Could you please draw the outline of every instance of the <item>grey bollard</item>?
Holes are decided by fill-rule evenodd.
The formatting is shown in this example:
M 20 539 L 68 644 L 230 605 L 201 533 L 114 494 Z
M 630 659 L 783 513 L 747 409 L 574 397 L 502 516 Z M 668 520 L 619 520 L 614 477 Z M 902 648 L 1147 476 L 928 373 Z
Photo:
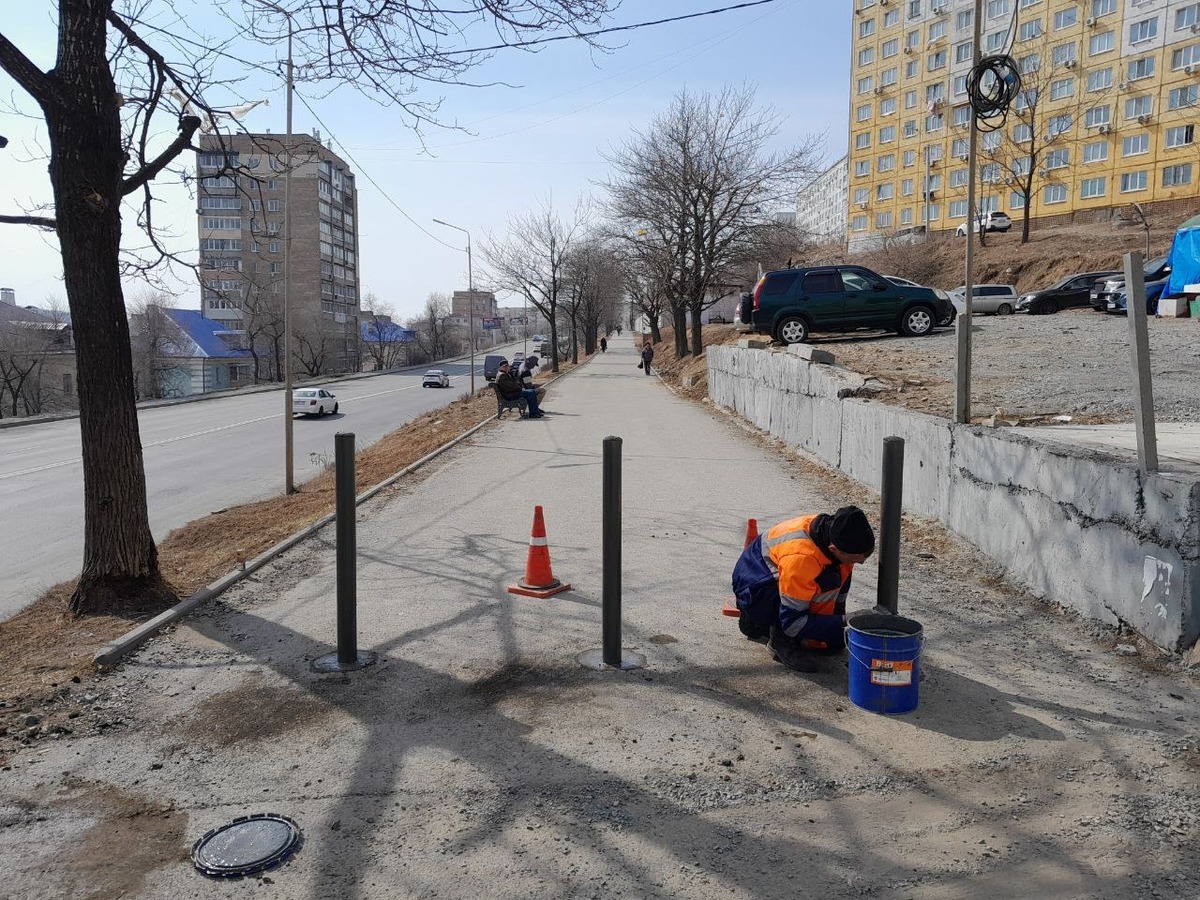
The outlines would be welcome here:
M 877 584 L 877 610 L 898 614 L 898 588 L 901 518 L 902 509 L 904 442 L 901 437 L 889 436 L 884 439 L 883 448 L 879 553 L 879 562 Z

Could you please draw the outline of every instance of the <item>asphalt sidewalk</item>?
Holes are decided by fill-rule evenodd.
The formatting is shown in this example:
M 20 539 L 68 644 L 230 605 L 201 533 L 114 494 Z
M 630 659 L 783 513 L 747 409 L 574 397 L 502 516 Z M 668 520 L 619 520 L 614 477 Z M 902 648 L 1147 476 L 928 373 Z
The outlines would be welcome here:
M 380 656 L 377 665 L 346 675 L 317 674 L 309 664 L 336 646 L 334 529 L 330 526 L 146 645 L 113 673 L 83 686 L 108 726 L 16 757 L 0 789 L 0 856 L 10 861 L 1 891 L 24 897 L 224 897 L 251 889 L 256 897 L 842 897 L 1142 897 L 1177 887 L 1195 891 L 1200 813 L 1186 782 L 1199 695 L 1192 681 L 1144 671 L 1106 652 L 1087 623 L 1052 618 L 974 571 L 953 570 L 929 553 L 902 556 L 901 606 L 927 626 L 921 706 L 902 718 L 873 715 L 849 704 L 844 660 L 828 659 L 820 673 L 803 677 L 781 667 L 719 612 L 749 516 L 767 525 L 792 514 L 832 509 L 839 497 L 725 416 L 679 398 L 637 369 L 637 351 L 628 334 L 548 389 L 543 420 L 505 419 L 360 508 L 358 531 L 358 644 Z M 207 880 L 192 870 L 185 848 L 211 828 L 256 811 L 289 815 L 306 834 L 301 852 L 267 877 L 239 885 Z M 601 645 L 601 450 L 609 435 L 622 437 L 624 647 L 647 656 L 646 668 L 623 672 L 586 670 L 575 657 Z M 543 601 L 505 593 L 524 571 L 534 504 L 543 505 L 554 574 L 573 590 Z M 856 572 L 851 606 L 874 604 L 876 560 Z M 1152 825 L 1167 815 L 1180 834 Z

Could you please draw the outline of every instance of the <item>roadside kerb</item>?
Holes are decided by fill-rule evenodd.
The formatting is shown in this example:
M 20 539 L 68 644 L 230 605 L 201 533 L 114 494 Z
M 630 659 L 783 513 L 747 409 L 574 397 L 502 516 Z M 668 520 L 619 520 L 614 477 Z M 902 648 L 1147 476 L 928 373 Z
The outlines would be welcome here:
M 335 520 L 337 513 L 329 513 L 250 560 L 151 619 L 122 636 L 106 644 L 93 658 L 93 665 L 98 670 L 112 669 L 123 658 L 165 627 L 181 619 L 202 603 L 219 595 L 278 556 L 314 534 Z M 355 497 L 355 506 L 360 505 L 399 480 L 499 419 L 499 415 L 495 414 Z M 543 386 L 550 385 L 579 367 L 544 381 Z

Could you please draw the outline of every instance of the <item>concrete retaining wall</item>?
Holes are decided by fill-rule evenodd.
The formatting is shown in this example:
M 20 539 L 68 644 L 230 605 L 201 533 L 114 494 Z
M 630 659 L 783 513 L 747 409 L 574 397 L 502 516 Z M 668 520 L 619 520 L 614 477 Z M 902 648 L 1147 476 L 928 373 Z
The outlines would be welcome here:
M 889 434 L 905 438 L 904 507 L 909 512 L 937 519 L 996 559 L 1010 578 L 1036 594 L 1111 624 L 1123 621 L 1160 646 L 1174 650 L 1186 649 L 1200 636 L 1200 482 L 1177 474 L 1141 475 L 1136 466 L 1088 451 L 1041 443 L 1005 430 L 968 426 L 872 401 L 868 381 L 852 372 L 809 362 L 785 351 L 712 347 L 708 348 L 708 387 L 713 402 L 735 411 L 755 425 L 877 490 L 880 486 L 882 441 Z

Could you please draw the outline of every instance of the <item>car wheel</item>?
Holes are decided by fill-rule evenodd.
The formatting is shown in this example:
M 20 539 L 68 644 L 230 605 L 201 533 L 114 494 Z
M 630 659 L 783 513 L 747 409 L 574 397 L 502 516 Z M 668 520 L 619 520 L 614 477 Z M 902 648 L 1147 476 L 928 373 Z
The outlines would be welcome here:
M 1002 316 L 1011 315 L 1013 312 L 1013 307 L 1008 303 L 1001 303 L 996 310 L 996 314 Z
M 909 336 L 922 336 L 931 333 L 935 323 L 935 314 L 928 306 L 919 305 L 906 310 L 901 318 L 900 333 Z
M 1056 314 L 1059 310 L 1057 303 L 1053 300 L 1044 300 L 1035 309 L 1036 314 L 1045 315 Z
M 333 407 L 332 414 L 336 415 L 339 411 L 339 404 L 335 402 L 334 406 Z
M 788 316 L 781 320 L 777 326 L 776 332 L 778 340 L 785 344 L 801 343 L 807 340 L 811 331 L 806 320 L 798 316 Z

